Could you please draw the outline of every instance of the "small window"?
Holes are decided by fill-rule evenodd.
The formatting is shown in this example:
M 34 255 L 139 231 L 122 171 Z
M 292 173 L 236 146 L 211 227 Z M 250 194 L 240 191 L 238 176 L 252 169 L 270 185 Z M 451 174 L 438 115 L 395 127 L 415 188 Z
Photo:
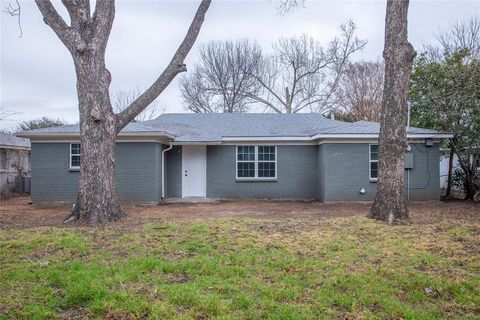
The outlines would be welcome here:
M 378 145 L 370 145 L 370 149 L 369 168 L 369 174 L 370 180 L 375 181 L 377 181 L 378 177 Z
M 73 144 L 70 144 L 70 168 L 76 168 L 74 169 L 80 168 L 80 144 L 75 143 L 71 143 Z
M 5 149 L 1 149 L 0 152 L 0 169 L 4 169 L 3 170 L 7 169 L 7 153 Z
M 276 179 L 276 146 L 237 146 L 237 179 Z

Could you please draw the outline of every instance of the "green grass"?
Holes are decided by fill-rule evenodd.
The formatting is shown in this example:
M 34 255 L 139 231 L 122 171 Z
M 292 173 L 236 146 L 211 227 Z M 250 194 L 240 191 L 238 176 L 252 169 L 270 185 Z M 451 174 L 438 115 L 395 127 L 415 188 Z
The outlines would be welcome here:
M 480 227 L 451 222 L 417 225 L 389 226 L 360 217 L 321 220 L 316 222 L 291 220 L 277 221 L 265 219 L 233 218 L 197 220 L 182 220 L 167 224 L 149 224 L 131 229 L 109 226 L 102 228 L 41 228 L 0 231 L 0 319 L 98 318 L 125 319 L 145 318 L 156 319 L 335 319 L 347 317 L 351 319 L 480 319 L 480 258 L 478 244 Z

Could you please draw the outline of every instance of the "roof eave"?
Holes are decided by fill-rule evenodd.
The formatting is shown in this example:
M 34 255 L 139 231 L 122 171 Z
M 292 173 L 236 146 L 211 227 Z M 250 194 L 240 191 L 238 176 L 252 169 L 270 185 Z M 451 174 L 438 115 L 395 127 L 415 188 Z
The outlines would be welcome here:
M 370 134 L 317 134 L 312 137 L 313 140 L 325 138 L 350 138 L 369 139 L 374 138 L 378 139 L 380 134 L 374 134 L 368 133 Z M 453 135 L 448 133 L 417 133 L 415 134 L 407 134 L 407 138 L 410 139 L 433 138 L 434 139 L 453 138 Z
M 42 139 L 40 138 L 64 137 L 62 138 L 71 137 L 79 137 L 81 133 L 77 132 L 72 132 L 68 133 L 64 132 L 47 132 L 43 133 L 29 132 L 23 132 L 25 133 L 20 133 L 16 135 L 17 137 L 33 139 L 34 138 Z M 133 132 L 121 132 L 116 136 L 123 137 L 166 137 L 174 140 L 175 136 L 169 133 L 160 131 L 148 131 L 144 132 L 138 131 Z

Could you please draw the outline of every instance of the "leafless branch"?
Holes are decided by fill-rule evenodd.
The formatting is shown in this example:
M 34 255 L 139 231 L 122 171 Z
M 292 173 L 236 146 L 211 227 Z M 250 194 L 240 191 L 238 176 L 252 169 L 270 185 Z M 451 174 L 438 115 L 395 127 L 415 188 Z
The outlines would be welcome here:
M 356 29 L 354 22 L 350 21 L 340 26 L 340 36 L 331 41 L 326 48 L 322 47 L 319 42 L 306 35 L 287 39 L 283 37 L 273 45 L 274 54 L 266 58 L 262 72 L 254 75 L 262 88 L 255 100 L 261 103 L 268 100 L 269 106 L 273 111 L 291 113 L 300 112 L 306 109 L 317 112 L 329 111 L 334 103 L 334 94 L 351 55 L 365 47 L 367 41 L 358 39 L 354 34 Z
M 370 121 L 379 122 L 382 103 L 384 66 L 380 61 L 373 62 L 365 61 L 350 63 L 346 66 L 345 73 L 341 80 L 337 91 L 335 94 L 336 107 L 335 111 L 342 113 L 349 119 L 353 121 L 365 120 Z
M 115 112 L 120 113 L 141 95 L 142 91 L 138 88 L 134 90 L 126 91 L 118 91 L 113 95 L 112 100 L 112 104 Z M 160 104 L 158 99 L 157 99 L 145 109 L 141 113 L 136 116 L 132 122 L 141 122 L 155 119 L 162 113 L 163 113 L 165 108 L 160 108 Z
M 290 13 L 299 8 L 301 8 L 305 7 L 305 0 L 279 0 L 276 7 L 278 14 L 283 15 Z
M 256 93 L 260 87 L 253 75 L 257 73 L 261 64 L 262 54 L 260 47 L 256 43 L 252 43 L 247 40 L 239 40 L 235 41 L 213 41 L 208 43 L 200 48 L 201 63 L 196 66 L 194 71 L 181 78 L 180 88 L 187 110 L 195 112 L 246 112 L 250 105 L 249 95 Z
M 8 119 L 12 116 L 16 114 L 17 114 L 17 112 L 10 110 L 6 109 L 4 106 L 0 106 L 0 121 L 3 121 Z
M 20 32 L 19 37 L 22 37 L 23 36 L 23 32 L 21 24 L 21 8 L 20 4 L 18 0 L 15 0 L 16 6 L 14 6 L 10 3 L 4 8 L 3 12 L 8 14 L 12 17 L 17 17 L 17 21 L 19 29 Z
M 119 132 L 127 124 L 135 118 L 135 116 L 145 109 L 149 105 L 159 96 L 175 77 L 178 74 L 187 70 L 184 61 L 195 41 L 199 33 L 205 17 L 205 15 L 210 5 L 211 0 L 202 0 L 186 35 L 166 69 L 162 73 L 152 85 L 123 111 L 116 115 L 116 131 Z
M 448 29 L 440 32 L 436 37 L 442 48 L 445 53 L 452 53 L 461 49 L 467 49 L 471 55 L 477 59 L 480 58 L 480 15 L 476 15 L 468 19 L 457 21 L 451 24 Z
M 45 23 L 55 32 L 58 37 L 71 53 L 75 50 L 74 45 L 73 35 L 71 30 L 52 4 L 50 0 L 35 0 L 36 3 L 43 17 Z

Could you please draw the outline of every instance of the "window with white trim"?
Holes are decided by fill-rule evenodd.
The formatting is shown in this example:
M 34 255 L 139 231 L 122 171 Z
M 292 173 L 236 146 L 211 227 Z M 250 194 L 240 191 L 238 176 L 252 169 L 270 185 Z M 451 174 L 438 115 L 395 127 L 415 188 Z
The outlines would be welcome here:
M 369 155 L 369 176 L 370 180 L 375 181 L 378 179 L 378 145 L 371 144 L 370 146 Z
M 237 156 L 236 175 L 237 179 L 276 179 L 276 146 L 237 146 Z
M 70 146 L 70 168 L 76 169 L 80 168 L 80 144 L 78 143 L 71 143 Z
M 7 169 L 7 154 L 6 149 L 0 149 L 0 169 L 4 170 Z

